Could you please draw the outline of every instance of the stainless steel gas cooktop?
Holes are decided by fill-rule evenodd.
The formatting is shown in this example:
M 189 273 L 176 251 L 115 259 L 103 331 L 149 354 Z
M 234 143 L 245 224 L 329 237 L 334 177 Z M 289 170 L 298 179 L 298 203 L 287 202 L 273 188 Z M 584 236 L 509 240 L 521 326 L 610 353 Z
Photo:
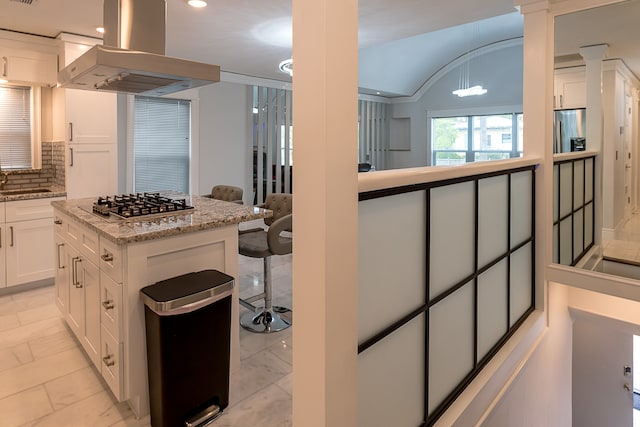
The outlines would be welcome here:
M 134 194 L 128 194 L 100 197 L 89 207 L 82 208 L 106 219 L 122 220 L 143 218 L 152 215 L 186 213 L 184 212 L 195 208 L 189 205 L 186 198 L 178 198 L 168 197 L 160 193 L 138 193 Z

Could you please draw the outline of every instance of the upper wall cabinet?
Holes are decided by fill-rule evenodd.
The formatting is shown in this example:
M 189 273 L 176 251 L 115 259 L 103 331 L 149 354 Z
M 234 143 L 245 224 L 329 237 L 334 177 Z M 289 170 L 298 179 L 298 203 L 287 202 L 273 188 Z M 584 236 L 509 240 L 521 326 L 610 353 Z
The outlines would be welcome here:
M 559 69 L 555 70 L 554 87 L 554 109 L 565 109 L 586 108 L 586 84 L 584 67 L 573 67 L 571 68 Z
M 7 80 L 12 83 L 34 84 L 48 86 L 54 86 L 57 82 L 57 54 L 44 51 L 37 46 L 24 42 L 2 38 L 2 34 L 0 34 L 0 77 Z

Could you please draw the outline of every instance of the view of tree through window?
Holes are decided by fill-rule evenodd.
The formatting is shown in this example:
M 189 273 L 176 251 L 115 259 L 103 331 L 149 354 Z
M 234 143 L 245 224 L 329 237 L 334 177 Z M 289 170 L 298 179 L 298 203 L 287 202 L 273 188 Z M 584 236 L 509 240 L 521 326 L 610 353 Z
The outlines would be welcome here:
M 522 156 L 522 113 L 512 113 L 510 114 L 449 117 L 432 118 L 432 165 L 452 165 L 478 161 L 497 160 Z

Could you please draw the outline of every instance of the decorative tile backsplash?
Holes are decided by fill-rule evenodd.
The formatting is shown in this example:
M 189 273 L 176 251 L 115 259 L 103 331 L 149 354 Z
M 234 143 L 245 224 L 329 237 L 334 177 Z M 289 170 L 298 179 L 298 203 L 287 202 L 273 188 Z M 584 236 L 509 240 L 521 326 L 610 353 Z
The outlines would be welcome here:
M 38 187 L 45 187 L 53 185 L 65 186 L 65 158 L 64 141 L 60 142 L 42 142 L 42 168 L 38 170 L 20 170 L 8 171 L 7 180 L 2 189 L 8 190 Z

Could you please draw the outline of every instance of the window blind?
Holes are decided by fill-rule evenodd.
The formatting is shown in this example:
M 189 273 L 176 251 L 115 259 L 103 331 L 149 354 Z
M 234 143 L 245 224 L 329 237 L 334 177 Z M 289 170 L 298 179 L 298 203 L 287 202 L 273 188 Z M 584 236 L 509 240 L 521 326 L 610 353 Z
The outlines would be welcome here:
M 31 112 L 31 88 L 22 86 L 0 86 L 0 162 L 2 169 L 26 169 L 32 167 L 31 140 L 32 117 Z
M 134 192 L 149 192 L 165 190 L 174 190 L 189 193 L 190 129 L 190 101 L 135 96 L 134 145 Z

